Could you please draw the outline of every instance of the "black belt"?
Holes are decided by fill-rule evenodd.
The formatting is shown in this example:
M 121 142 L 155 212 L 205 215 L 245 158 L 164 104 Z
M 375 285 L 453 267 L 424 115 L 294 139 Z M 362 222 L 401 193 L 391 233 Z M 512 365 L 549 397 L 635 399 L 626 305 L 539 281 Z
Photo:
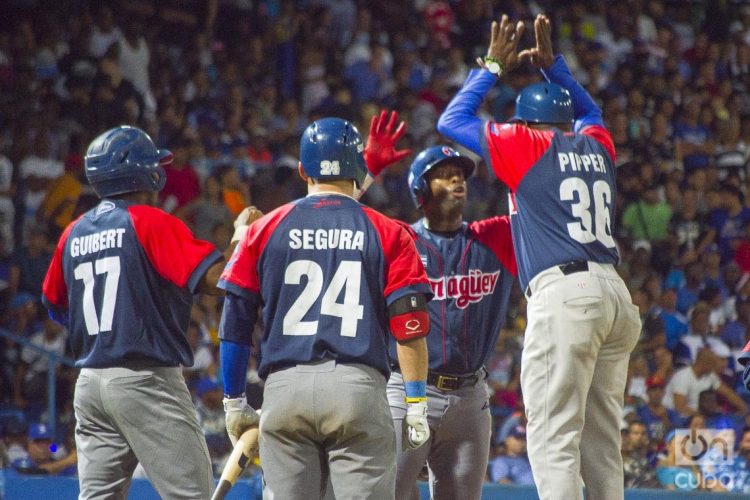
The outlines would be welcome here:
M 564 275 L 569 275 L 575 273 L 587 271 L 589 270 L 589 265 L 588 261 L 577 260 L 564 263 L 557 266 Z M 526 298 L 531 298 L 531 291 L 528 285 L 525 291 Z
M 432 372 L 429 372 L 427 378 L 427 384 L 434 386 L 439 390 L 444 391 L 453 391 L 465 387 L 474 385 L 479 381 L 480 377 L 477 373 L 466 375 L 460 375 L 440 374 Z
M 426 383 L 442 391 L 453 391 L 465 387 L 474 385 L 481 379 L 485 378 L 484 372 L 481 368 L 480 371 L 471 374 L 463 375 L 442 374 L 434 372 L 428 372 Z M 399 373 L 401 373 L 399 366 L 392 366 L 392 371 Z

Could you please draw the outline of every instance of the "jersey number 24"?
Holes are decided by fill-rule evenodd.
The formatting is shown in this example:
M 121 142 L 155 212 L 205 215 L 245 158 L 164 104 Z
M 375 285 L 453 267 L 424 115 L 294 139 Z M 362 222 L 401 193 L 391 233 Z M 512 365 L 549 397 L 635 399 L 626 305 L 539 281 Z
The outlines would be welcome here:
M 326 281 L 322 267 L 312 260 L 298 260 L 290 263 L 286 269 L 284 279 L 285 285 L 298 285 L 302 283 L 302 276 L 306 277 L 306 285 L 283 319 L 283 335 L 302 336 L 316 335 L 318 328 L 318 320 L 303 320 L 312 307 L 320 300 L 320 314 L 341 317 L 340 335 L 347 337 L 356 337 L 358 323 L 363 317 L 364 308 L 360 303 L 361 261 L 341 261 L 324 292 L 322 287 Z M 336 302 L 343 289 L 344 293 L 343 303 Z

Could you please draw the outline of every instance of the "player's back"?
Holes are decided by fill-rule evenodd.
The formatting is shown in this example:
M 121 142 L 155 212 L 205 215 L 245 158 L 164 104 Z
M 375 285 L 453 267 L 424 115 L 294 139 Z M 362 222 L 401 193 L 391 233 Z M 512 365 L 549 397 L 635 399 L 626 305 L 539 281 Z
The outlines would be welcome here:
M 540 271 L 557 264 L 577 260 L 614 264 L 619 259 L 613 234 L 615 195 L 615 166 L 606 149 L 592 136 L 585 134 L 567 134 L 557 131 L 553 133 L 535 131 L 530 134 L 549 145 L 521 179 L 511 199 L 511 215 L 514 243 L 519 262 L 519 277 L 523 286 Z
M 306 197 L 270 213 L 256 236 L 261 241 L 257 264 L 260 291 L 264 304 L 265 333 L 262 344 L 260 373 L 262 377 L 271 369 L 328 358 L 368 364 L 387 374 L 386 334 L 387 330 L 386 297 L 413 282 L 421 270 L 416 255 L 402 270 L 402 276 L 395 277 L 401 262 L 399 252 L 400 244 L 413 244 L 403 228 L 386 217 L 346 196 L 326 194 Z
M 168 235 L 172 223 L 178 220 L 156 208 L 133 204 L 120 200 L 103 200 L 99 205 L 73 222 L 62 236 L 57 248 L 62 254 L 62 268 L 68 301 L 71 345 L 79 367 L 120 366 L 124 363 L 139 362 L 162 366 L 192 365 L 192 352 L 184 337 L 192 301 L 189 289 L 172 282 L 157 271 L 148 255 L 157 252 L 173 252 L 174 268 L 180 268 L 180 247 L 160 246 L 151 235 L 162 233 L 165 241 L 173 241 Z M 45 295 L 54 296 L 54 291 L 45 291 Z

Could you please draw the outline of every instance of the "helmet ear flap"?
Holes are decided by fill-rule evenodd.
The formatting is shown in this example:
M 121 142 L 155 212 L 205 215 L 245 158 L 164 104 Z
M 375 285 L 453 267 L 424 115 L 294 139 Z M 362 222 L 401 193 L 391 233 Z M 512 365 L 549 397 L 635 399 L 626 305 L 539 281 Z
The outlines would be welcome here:
M 417 208 L 421 208 L 428 200 L 430 195 L 430 192 L 428 184 L 424 176 L 420 176 L 414 183 L 412 190 L 416 204 Z

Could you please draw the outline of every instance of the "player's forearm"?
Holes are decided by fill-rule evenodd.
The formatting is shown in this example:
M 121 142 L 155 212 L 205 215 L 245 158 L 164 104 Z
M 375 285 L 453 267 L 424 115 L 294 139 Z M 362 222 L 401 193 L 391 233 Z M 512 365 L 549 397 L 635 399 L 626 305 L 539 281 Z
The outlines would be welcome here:
M 602 114 L 601 111 L 587 91 L 584 88 L 574 77 L 570 71 L 562 55 L 558 55 L 552 65 L 542 72 L 546 79 L 563 87 L 570 93 L 573 102 L 574 114 L 576 121 L 576 130 L 580 130 L 583 126 L 594 125 L 598 125 L 603 126 Z
M 427 379 L 428 365 L 428 351 L 426 341 L 423 337 L 418 339 L 397 342 L 396 348 L 400 370 L 405 382 L 412 381 L 423 381 Z
M 210 295 L 220 295 L 224 293 L 224 291 L 216 287 L 227 262 L 230 258 L 237 244 L 236 240 L 228 246 L 223 255 L 223 259 L 215 263 L 209 268 L 198 286 L 198 292 Z
M 496 77 L 487 71 L 481 70 L 471 70 L 463 86 L 450 102 L 440 117 L 437 126 L 438 131 L 445 136 L 467 148 L 477 154 L 482 156 L 482 149 L 481 145 L 483 121 L 476 116 L 477 112 L 485 97 L 496 81 Z
M 238 397 L 245 392 L 245 385 L 247 368 L 250 354 L 250 346 L 226 340 L 220 341 L 220 354 L 221 370 L 224 383 L 224 394 L 231 398 Z

